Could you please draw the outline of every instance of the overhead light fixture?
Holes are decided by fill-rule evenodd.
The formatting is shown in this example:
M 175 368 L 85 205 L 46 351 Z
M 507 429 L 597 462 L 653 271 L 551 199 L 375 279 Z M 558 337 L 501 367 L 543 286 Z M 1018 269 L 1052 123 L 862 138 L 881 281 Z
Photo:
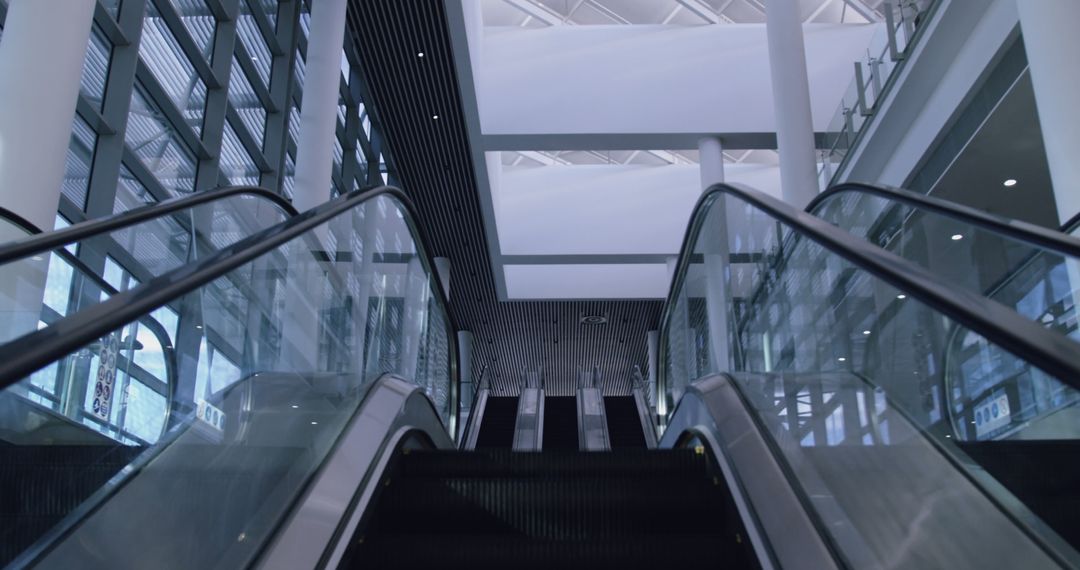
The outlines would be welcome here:
M 204 327 L 201 325 L 196 325 L 196 329 L 201 329 Z
M 292 407 L 290 408 L 297 409 L 300 407 L 298 405 L 294 404 L 290 406 Z
M 962 234 L 954 234 L 950 237 L 952 241 L 958 241 L 964 238 Z
M 318 425 L 318 422 L 314 421 L 313 421 L 309 423 L 311 423 L 311 425 Z
M 861 333 L 864 335 L 870 335 L 871 333 L 871 331 L 869 330 L 865 330 Z
M 838 357 L 837 361 L 838 360 L 840 362 L 845 362 L 846 360 L 846 358 L 844 357 Z
M 439 118 L 440 117 L 436 114 L 435 113 L 432 117 L 433 120 L 438 120 Z
M 422 52 L 418 52 L 417 55 L 418 58 L 422 58 L 425 56 L 424 52 L 420 51 Z
M 906 295 L 904 294 L 898 294 L 896 298 L 901 300 L 906 299 Z
M 1006 187 L 1012 187 L 1016 185 L 1017 183 L 1017 179 L 1013 179 L 1009 178 L 1011 179 L 1006 179 L 1002 184 Z

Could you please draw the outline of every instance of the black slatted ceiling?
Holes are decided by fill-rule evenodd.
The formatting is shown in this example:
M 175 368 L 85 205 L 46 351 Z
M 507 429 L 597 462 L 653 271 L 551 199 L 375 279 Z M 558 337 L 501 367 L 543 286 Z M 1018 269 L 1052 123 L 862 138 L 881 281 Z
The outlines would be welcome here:
M 628 394 L 631 367 L 647 365 L 646 332 L 657 327 L 662 304 L 658 301 L 538 302 L 498 302 L 485 236 L 480 205 L 444 9 L 441 0 L 351 0 L 348 20 L 370 92 L 371 104 L 385 135 L 401 185 L 414 201 L 432 242 L 433 255 L 451 259 L 451 309 L 459 326 L 475 333 L 474 368 L 477 374 L 486 365 L 492 369 L 495 392 L 515 395 L 523 370 L 543 367 L 547 392 L 551 395 L 572 395 L 576 388 L 578 368 L 601 367 L 606 394 Z M 607 315 L 608 325 L 580 325 L 581 315 Z

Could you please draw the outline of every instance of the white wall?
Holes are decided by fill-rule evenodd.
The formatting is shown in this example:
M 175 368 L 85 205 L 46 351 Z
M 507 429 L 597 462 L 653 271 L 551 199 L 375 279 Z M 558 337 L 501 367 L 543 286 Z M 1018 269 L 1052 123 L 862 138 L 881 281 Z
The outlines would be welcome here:
M 497 207 L 497 226 L 502 255 L 635 254 L 674 254 L 678 252 L 691 211 L 701 194 L 698 165 L 641 166 L 637 165 L 577 165 L 573 166 L 504 167 L 497 185 L 493 184 L 493 200 Z M 726 165 L 726 177 L 729 182 L 743 183 L 779 197 L 779 168 L 771 165 Z
M 477 78 L 482 130 L 486 134 L 594 133 L 775 132 L 765 28 L 759 24 L 699 26 L 556 26 L 539 29 L 486 28 Z M 811 24 L 804 26 L 815 130 L 824 130 L 853 77 L 853 62 L 862 58 L 878 25 Z

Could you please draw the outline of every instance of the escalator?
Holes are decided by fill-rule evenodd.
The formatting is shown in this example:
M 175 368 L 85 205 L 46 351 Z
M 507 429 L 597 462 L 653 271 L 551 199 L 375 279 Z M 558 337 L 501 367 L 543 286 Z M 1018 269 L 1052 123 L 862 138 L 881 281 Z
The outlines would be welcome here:
M 512 449 L 518 409 L 518 397 L 502 397 L 489 397 L 483 413 L 476 445 L 476 449 Z
M 714 466 L 705 455 L 682 449 L 657 451 L 629 450 L 607 453 L 581 453 L 574 451 L 546 451 L 539 453 L 417 451 L 395 457 L 396 464 L 387 471 L 366 527 L 351 543 L 341 568 L 380 568 L 421 569 L 440 567 L 487 569 L 543 569 L 563 567 L 604 569 L 694 567 L 706 560 L 721 561 L 724 568 L 759 568 L 739 518 L 722 515 L 736 512 Z
M 610 445 L 613 450 L 628 448 L 646 448 L 646 442 L 636 402 L 633 396 L 605 396 L 604 401 Z
M 577 398 L 570 396 L 561 396 L 555 397 L 549 396 L 545 398 L 544 417 L 543 450 L 579 450 L 579 445 Z
M 33 424 L 15 421 L 0 408 L 0 439 L 26 458 L 2 473 L 8 489 L 30 488 L 37 469 L 86 480 L 83 493 L 41 515 L 37 529 L 6 550 L 14 567 L 70 568 L 161 567 L 550 567 L 556 564 L 600 568 L 713 564 L 741 568 L 948 567 L 963 568 L 1080 567 L 1065 533 L 962 447 L 971 438 L 957 429 L 946 387 L 973 377 L 998 385 L 1023 376 L 1066 398 L 1080 374 L 1075 342 L 992 301 L 961 293 L 924 269 L 758 192 L 722 184 L 708 189 L 693 216 L 661 323 L 657 420 L 664 429 L 660 450 L 617 448 L 607 454 L 553 450 L 546 432 L 541 453 L 511 453 L 508 448 L 455 451 L 459 403 L 454 323 L 408 199 L 392 188 L 350 193 L 237 241 L 0 345 L 0 380 L 6 395 L 33 403 L 33 387 L 52 377 L 82 384 L 85 393 L 112 392 L 107 425 L 122 413 L 168 427 L 149 442 L 60 417 Z M 113 367 L 130 325 L 167 306 L 177 308 L 178 373 L 167 398 L 118 387 L 137 366 Z M 517 398 L 490 398 L 471 422 L 512 428 Z M 1050 417 L 1019 417 L 1013 431 L 1048 429 L 1072 415 L 1063 407 Z M 37 507 L 17 491 L 4 508 L 32 518 Z M 64 451 L 92 437 L 96 455 L 87 458 Z M 950 356 L 951 338 L 963 338 L 967 359 Z

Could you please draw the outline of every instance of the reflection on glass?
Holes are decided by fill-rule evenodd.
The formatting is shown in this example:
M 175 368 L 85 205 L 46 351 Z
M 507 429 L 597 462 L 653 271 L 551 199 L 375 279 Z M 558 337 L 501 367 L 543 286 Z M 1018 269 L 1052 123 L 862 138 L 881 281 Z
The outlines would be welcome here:
M 169 303 L 173 314 L 157 323 L 158 335 L 144 334 L 145 319 L 130 323 L 58 361 L 55 389 L 41 389 L 37 373 L 5 391 L 1 397 L 13 403 L 3 413 L 37 414 L 35 426 L 49 429 L 18 429 L 0 434 L 8 442 L 35 446 L 72 477 L 87 477 L 88 470 L 68 447 L 82 440 L 85 454 L 113 459 L 93 463 L 103 473 L 82 491 L 73 491 L 63 511 L 71 510 L 99 487 L 111 488 L 107 501 L 87 505 L 69 538 L 52 546 L 46 565 L 63 567 L 107 551 L 113 564 L 129 567 L 168 567 L 246 566 L 252 561 L 365 400 L 366 391 L 379 376 L 390 371 L 417 384 L 427 395 L 447 428 L 452 429 L 451 336 L 448 319 L 436 297 L 437 282 L 421 256 L 400 204 L 391 197 L 378 197 L 337 216 L 329 222 Z M 184 357 L 196 374 L 192 382 L 167 385 L 157 381 L 156 355 L 169 353 L 169 327 L 191 336 Z M 135 523 L 146 536 L 168 536 L 199 544 L 199 548 L 132 548 L 120 526 Z M 160 484 L 183 493 L 185 508 L 159 509 Z M 54 407 L 41 406 L 26 397 L 31 392 L 45 399 L 57 393 Z M 70 403 L 79 412 L 68 420 L 58 412 Z M 153 440 L 167 426 L 174 428 L 168 439 Z M 16 549 L 27 547 L 34 536 L 26 536 Z M 132 469 L 106 482 L 129 463 Z M 90 533 L 103 538 L 87 542 Z
M 792 470 L 799 487 L 852 567 L 951 567 L 961 562 L 956 553 L 986 561 L 1013 560 L 1026 548 L 1004 539 L 998 544 L 989 536 L 1022 536 L 1001 511 L 1028 499 L 1028 492 L 966 440 L 969 429 L 954 430 L 948 377 L 959 367 L 980 396 L 964 414 L 1001 413 L 1006 407 L 1029 414 L 998 435 L 1022 439 L 1040 438 L 1040 433 L 1075 434 L 1080 420 L 1059 381 L 796 232 L 747 202 L 727 194 L 716 194 L 693 242 L 693 252 L 670 308 L 661 341 L 663 376 L 666 386 L 658 413 L 670 416 L 691 381 L 715 373 L 729 373 Z M 973 457 L 1008 489 L 979 487 L 959 467 L 962 457 Z M 1026 504 L 1060 533 L 1065 526 L 1033 500 Z M 1040 467 L 1036 460 L 1029 466 L 1011 466 L 1033 482 Z M 959 358 L 949 343 L 954 334 L 974 357 Z M 1036 417 L 1040 398 L 1048 409 L 1059 406 L 1051 417 Z M 978 520 L 979 530 L 956 538 L 955 528 L 969 529 Z M 1018 400 L 1013 386 L 1027 391 Z
M 125 165 L 121 165 L 121 171 L 117 187 L 113 213 L 118 214 L 137 207 L 156 202 L 155 198 Z
M 162 88 L 184 117 L 186 122 L 197 134 L 201 134 L 207 91 L 205 84 L 154 4 L 148 2 L 139 48 L 140 60 L 149 68 Z
M 927 269 L 959 287 L 994 300 L 1064 336 L 1080 340 L 1075 302 L 1080 294 L 1080 260 L 925 209 L 869 193 L 855 190 L 840 192 L 818 205 L 816 215 Z M 1027 439 L 1069 439 L 1080 436 L 1080 422 L 1071 419 L 1074 405 L 1080 400 L 1079 392 L 1030 367 L 1023 366 L 972 335 L 954 331 L 949 334 L 949 355 L 944 376 L 944 394 L 949 399 L 954 431 L 964 440 L 1000 439 L 1020 434 Z M 984 412 L 1003 407 L 1011 412 L 984 421 Z

